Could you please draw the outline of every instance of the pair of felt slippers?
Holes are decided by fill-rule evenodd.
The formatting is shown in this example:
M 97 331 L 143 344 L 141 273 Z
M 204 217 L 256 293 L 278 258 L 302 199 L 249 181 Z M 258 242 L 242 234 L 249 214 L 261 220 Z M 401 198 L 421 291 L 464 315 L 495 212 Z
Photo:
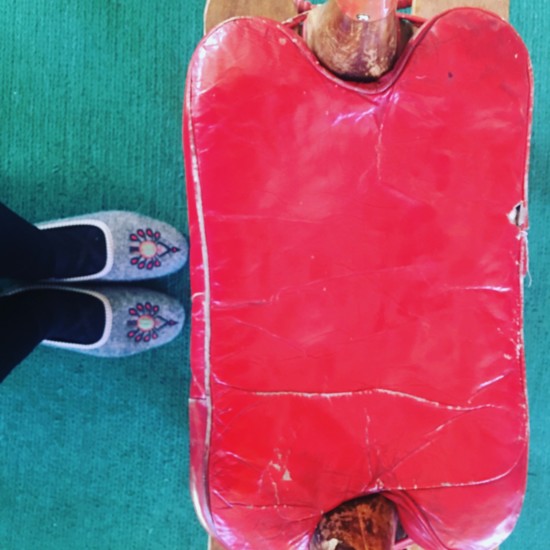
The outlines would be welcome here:
M 41 232 L 55 234 L 58 241 L 81 239 L 77 244 L 78 258 L 66 260 L 66 276 L 51 278 L 43 284 L 30 286 L 16 291 L 10 295 L 25 293 L 54 293 L 60 302 L 86 303 L 100 321 L 95 323 L 92 338 L 69 331 L 46 338 L 41 344 L 104 357 L 123 357 L 142 352 L 172 341 L 181 332 L 185 319 L 185 312 L 178 300 L 159 292 L 135 286 L 121 285 L 117 286 L 111 283 L 142 281 L 170 275 L 184 267 L 188 257 L 188 244 L 184 236 L 172 226 L 149 217 L 126 211 L 105 211 L 88 215 L 37 224 Z M 62 250 L 58 257 L 65 261 Z

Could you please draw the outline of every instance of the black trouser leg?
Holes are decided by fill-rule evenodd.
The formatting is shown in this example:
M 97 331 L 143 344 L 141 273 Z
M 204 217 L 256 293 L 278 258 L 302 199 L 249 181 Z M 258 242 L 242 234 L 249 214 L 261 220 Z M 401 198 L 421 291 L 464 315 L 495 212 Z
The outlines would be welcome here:
M 0 262 L 0 277 L 24 279 L 44 279 L 50 277 L 53 267 L 53 256 L 50 242 L 44 233 L 0 203 L 0 234 L 2 238 L 2 258 Z
M 100 337 L 105 318 L 103 305 L 95 298 L 79 293 L 52 289 L 48 290 L 29 290 L 9 296 L 0 297 L 0 382 L 43 340 L 47 338 L 83 343 L 92 343 Z M 102 231 L 92 226 L 40 230 L 0 203 L 0 227 L 1 243 L 0 278 L 11 278 L 31 280 L 84 275 L 98 271 L 105 262 L 105 241 Z
M 0 202 L 0 229 L 1 243 L 0 277 L 29 280 L 40 280 L 52 278 L 63 278 L 83 276 L 99 272 L 106 263 L 106 248 L 105 237 L 101 230 L 93 226 L 78 226 L 40 230 L 16 214 Z
M 26 290 L 12 295 L 0 297 L 0 382 L 45 339 L 84 344 L 90 344 L 98 341 L 101 337 L 105 324 L 105 310 L 102 302 L 92 296 L 79 292 L 54 288 Z
M 0 297 L 0 383 L 4 380 L 17 364 L 30 354 L 41 341 L 46 338 L 49 331 L 49 325 L 44 317 L 24 310 L 31 305 L 17 296 Z

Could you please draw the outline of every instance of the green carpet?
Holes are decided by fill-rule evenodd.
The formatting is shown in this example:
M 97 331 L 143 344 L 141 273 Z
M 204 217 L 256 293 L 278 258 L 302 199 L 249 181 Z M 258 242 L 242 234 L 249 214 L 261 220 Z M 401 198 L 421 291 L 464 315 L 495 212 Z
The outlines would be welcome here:
M 203 0 L 176 1 L 112 0 L 1 0 L 0 5 L 0 125 L 0 200 L 34 222 L 103 209 L 131 209 L 159 218 L 187 230 L 183 164 L 181 152 L 181 107 L 186 66 L 194 46 L 200 37 Z M 177 341 L 154 352 L 126 360 L 105 361 L 48 349 L 39 349 L 18 368 L 0 388 L 0 550 L 109 550 L 206 549 L 206 538 L 196 520 L 188 493 L 188 433 L 186 403 L 189 382 L 188 330 Z M 531 284 L 526 290 L 526 331 L 532 427 L 530 477 L 525 508 L 517 530 L 503 549 L 543 549 L 549 524 L 545 490 L 549 481 L 549 431 L 545 420 L 550 414 L 550 378 L 545 363 L 550 324 L 545 315 L 550 303 L 550 287 L 546 282 L 550 266 L 550 251 L 544 230 L 550 223 L 550 132 L 548 128 L 550 67 L 549 20 L 543 15 L 544 1 L 513 0 L 512 19 L 531 50 L 538 82 L 531 169 Z M 151 285 L 190 302 L 187 272 Z

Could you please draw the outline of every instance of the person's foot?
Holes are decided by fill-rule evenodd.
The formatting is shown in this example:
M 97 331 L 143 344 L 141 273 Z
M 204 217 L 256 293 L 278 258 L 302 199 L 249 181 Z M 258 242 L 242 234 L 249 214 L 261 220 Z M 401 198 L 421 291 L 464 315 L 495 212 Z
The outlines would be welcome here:
M 87 288 L 52 286 L 32 287 L 11 293 L 10 298 L 18 300 L 22 309 L 21 315 L 31 315 L 40 317 L 48 329 L 44 331 L 45 339 L 40 343 L 50 346 L 105 357 L 125 357 L 158 347 L 171 341 L 180 333 L 185 321 L 185 311 L 177 300 L 161 293 L 147 289 L 130 287 L 109 287 Z
M 77 217 L 37 224 L 38 228 L 48 236 L 52 252 L 52 280 L 61 281 L 89 281 L 94 280 L 117 281 L 130 281 L 156 278 L 171 274 L 184 266 L 188 256 L 188 246 L 185 237 L 170 225 L 146 216 L 124 211 L 106 211 Z

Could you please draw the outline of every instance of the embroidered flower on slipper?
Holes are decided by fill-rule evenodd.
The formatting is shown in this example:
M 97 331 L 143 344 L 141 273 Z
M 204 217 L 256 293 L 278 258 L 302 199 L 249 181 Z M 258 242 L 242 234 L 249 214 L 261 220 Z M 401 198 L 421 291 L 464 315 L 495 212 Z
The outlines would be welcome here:
M 132 243 L 129 248 L 131 255 L 138 254 L 131 258 L 130 263 L 135 266 L 140 270 L 144 269 L 151 270 L 162 265 L 162 259 L 166 256 L 179 252 L 180 248 L 171 245 L 167 243 L 163 242 L 160 231 L 154 231 L 150 228 L 144 229 L 139 229 L 130 235 L 129 239 Z
M 175 320 L 167 319 L 160 315 L 160 307 L 147 302 L 143 303 L 137 303 L 135 307 L 129 308 L 128 313 L 133 317 L 128 320 L 127 324 L 131 329 L 127 334 L 128 339 L 132 339 L 137 343 L 144 342 L 146 343 L 152 340 L 156 340 L 159 336 L 159 332 L 167 327 L 172 327 L 178 324 Z

